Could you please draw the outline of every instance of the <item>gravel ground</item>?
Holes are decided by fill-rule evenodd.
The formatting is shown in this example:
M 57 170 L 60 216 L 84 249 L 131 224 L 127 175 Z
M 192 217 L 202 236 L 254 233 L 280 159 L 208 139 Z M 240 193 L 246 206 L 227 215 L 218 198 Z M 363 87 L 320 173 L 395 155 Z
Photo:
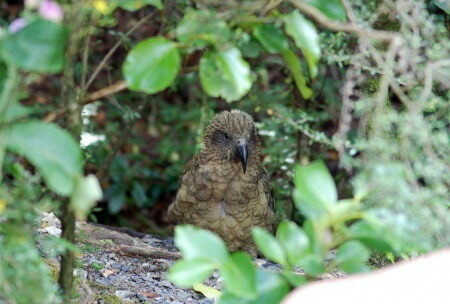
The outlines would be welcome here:
M 191 289 L 180 288 L 165 279 L 167 271 L 174 262 L 173 258 L 159 258 L 130 254 L 125 254 L 117 248 L 122 246 L 143 248 L 147 250 L 158 249 L 172 254 L 177 252 L 172 238 L 163 239 L 156 236 L 139 234 L 140 237 L 133 237 L 127 234 L 83 223 L 77 223 L 77 235 L 82 254 L 79 256 L 75 271 L 78 298 L 75 303 L 99 303 L 103 304 L 116 303 L 137 303 L 174 304 L 190 303 L 209 304 L 214 303 L 214 301 Z M 59 236 L 61 232 L 59 220 L 51 213 L 42 213 L 41 222 L 37 232 L 42 235 L 50 235 Z M 255 259 L 255 264 L 259 267 L 274 271 L 281 271 L 280 266 L 264 259 Z M 218 289 L 222 289 L 222 280 L 216 271 L 203 284 Z M 57 270 L 59 262 L 57 258 L 47 260 L 50 266 Z M 323 278 L 341 276 L 341 273 L 325 274 Z

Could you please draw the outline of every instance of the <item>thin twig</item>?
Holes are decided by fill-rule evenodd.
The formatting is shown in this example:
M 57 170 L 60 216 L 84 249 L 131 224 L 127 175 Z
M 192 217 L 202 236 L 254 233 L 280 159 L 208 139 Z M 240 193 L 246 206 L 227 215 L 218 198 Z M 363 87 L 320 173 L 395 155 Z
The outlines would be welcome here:
M 349 23 L 345 23 L 333 20 L 329 18 L 316 8 L 308 4 L 303 1 L 297 0 L 290 0 L 290 2 L 302 12 L 307 15 L 312 19 L 322 26 L 333 31 L 342 32 L 352 33 L 356 34 L 360 36 L 378 40 L 385 40 L 390 41 L 397 37 L 400 37 L 398 33 L 389 31 L 375 30 L 368 29 L 354 24 Z
M 93 82 L 99 73 L 103 68 L 108 60 L 114 53 L 119 47 L 121 44 L 125 42 L 126 38 L 130 35 L 143 24 L 154 16 L 157 12 L 157 10 L 156 10 L 144 17 L 140 20 L 129 30 L 125 33 L 125 35 L 120 38 L 116 43 L 109 51 L 98 65 L 87 82 L 86 85 L 85 89 L 88 90 L 90 86 Z
M 91 93 L 87 95 L 85 99 L 81 102 L 81 106 L 83 106 L 105 97 L 106 97 L 124 90 L 128 88 L 127 82 L 123 81 L 119 81 L 112 85 Z M 59 110 L 48 114 L 44 117 L 43 121 L 48 122 L 52 122 L 63 116 L 67 113 L 68 109 L 66 108 L 62 108 Z

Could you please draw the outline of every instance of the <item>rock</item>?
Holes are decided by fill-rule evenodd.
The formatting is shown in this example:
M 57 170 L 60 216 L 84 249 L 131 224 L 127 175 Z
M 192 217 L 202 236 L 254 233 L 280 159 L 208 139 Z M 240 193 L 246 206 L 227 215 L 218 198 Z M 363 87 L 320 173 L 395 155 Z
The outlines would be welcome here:
M 57 235 L 59 236 L 62 232 L 62 230 L 54 226 L 49 226 L 44 228 L 46 232 L 52 235 Z
M 74 276 L 76 276 L 80 278 L 82 282 L 86 282 L 88 273 L 87 272 L 86 270 L 82 269 L 74 269 Z
M 132 292 L 128 290 L 118 290 L 115 292 L 115 296 L 116 296 L 122 299 L 130 298 L 134 296 L 135 294 Z
M 129 271 L 132 267 L 128 265 L 123 265 L 121 269 L 121 271 L 125 272 Z
M 147 301 L 146 297 L 143 296 L 139 294 L 137 294 L 137 298 L 139 301 L 140 302 L 146 302 Z

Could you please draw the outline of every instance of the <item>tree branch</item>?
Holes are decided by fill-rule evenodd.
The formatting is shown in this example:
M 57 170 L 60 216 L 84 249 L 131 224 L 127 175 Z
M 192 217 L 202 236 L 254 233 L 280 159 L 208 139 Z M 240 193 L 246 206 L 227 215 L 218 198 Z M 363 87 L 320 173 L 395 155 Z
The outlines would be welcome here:
M 291 3 L 303 13 L 308 16 L 323 27 L 333 31 L 340 32 L 344 32 L 357 34 L 359 36 L 365 37 L 378 40 L 385 40 L 390 41 L 399 36 L 396 32 L 367 29 L 359 26 L 355 24 L 345 23 L 333 20 L 329 18 L 316 8 L 308 4 L 303 1 L 297 0 L 290 0 Z

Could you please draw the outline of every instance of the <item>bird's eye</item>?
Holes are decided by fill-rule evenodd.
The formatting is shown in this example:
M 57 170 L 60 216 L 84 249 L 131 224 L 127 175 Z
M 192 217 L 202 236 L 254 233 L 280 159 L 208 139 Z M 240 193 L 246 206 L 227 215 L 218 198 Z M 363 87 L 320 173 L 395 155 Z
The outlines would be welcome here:
M 226 133 L 224 133 L 224 135 L 225 139 L 229 139 L 229 135 Z

